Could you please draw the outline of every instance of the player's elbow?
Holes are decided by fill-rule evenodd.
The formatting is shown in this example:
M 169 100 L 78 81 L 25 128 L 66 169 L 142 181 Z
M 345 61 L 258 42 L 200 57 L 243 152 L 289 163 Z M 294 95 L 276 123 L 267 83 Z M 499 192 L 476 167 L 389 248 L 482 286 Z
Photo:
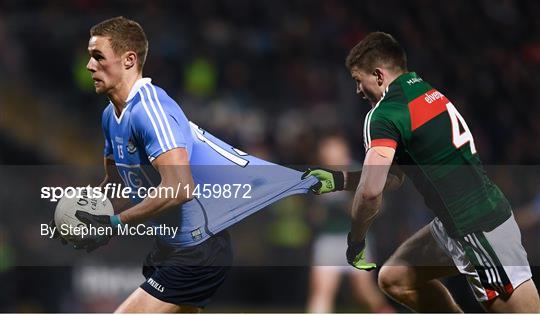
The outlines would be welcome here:
M 179 206 L 193 199 L 193 195 L 185 192 L 179 194 L 172 198 L 170 198 L 169 203 L 172 206 Z
M 180 206 L 189 200 L 186 198 L 178 197 L 174 197 L 176 198 L 168 198 L 166 202 L 166 208 L 175 208 Z
M 382 194 L 383 189 L 376 187 L 361 186 L 360 189 L 360 193 L 363 200 L 368 202 L 377 200 Z
M 182 204 L 190 201 L 194 199 L 194 198 L 193 194 L 190 194 L 189 193 L 185 194 L 185 195 L 181 197 L 180 204 Z
M 188 190 L 186 186 L 166 184 L 162 183 L 160 186 L 160 192 L 162 192 L 160 196 L 164 201 L 166 208 L 172 207 L 176 207 L 181 205 L 193 199 L 193 195 L 192 191 Z

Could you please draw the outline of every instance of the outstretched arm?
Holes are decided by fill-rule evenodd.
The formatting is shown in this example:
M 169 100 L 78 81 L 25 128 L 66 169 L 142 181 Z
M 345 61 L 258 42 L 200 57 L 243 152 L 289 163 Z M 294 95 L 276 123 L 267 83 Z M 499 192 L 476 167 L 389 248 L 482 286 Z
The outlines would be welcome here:
M 362 170 L 356 171 L 337 171 L 321 168 L 314 169 L 310 169 L 304 173 L 302 179 L 310 175 L 317 177 L 320 182 L 315 185 L 311 188 L 314 193 L 321 194 L 342 190 L 351 191 L 355 191 L 358 187 L 362 173 Z M 404 174 L 397 165 L 392 165 L 389 171 L 384 188 L 385 191 L 391 191 L 399 188 L 402 184 L 404 180 Z
M 391 191 L 399 188 L 402 184 L 404 180 L 404 174 L 401 170 L 398 165 L 393 164 L 390 168 L 386 181 L 384 188 L 384 191 Z M 344 171 L 344 190 L 349 191 L 356 191 L 359 184 L 362 173 L 361 169 L 360 171 Z

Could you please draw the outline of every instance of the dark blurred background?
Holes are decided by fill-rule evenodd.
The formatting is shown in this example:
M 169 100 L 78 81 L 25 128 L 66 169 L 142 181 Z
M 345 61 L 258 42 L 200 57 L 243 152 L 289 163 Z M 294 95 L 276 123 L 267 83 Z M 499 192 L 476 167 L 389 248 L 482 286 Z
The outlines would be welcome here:
M 30 204 L 28 195 L 13 188 L 18 175 L 10 165 L 54 165 L 99 166 L 102 152 L 101 113 L 108 101 L 95 94 L 90 76 L 86 69 L 89 27 L 105 19 L 120 15 L 137 20 L 144 28 L 151 46 L 143 72 L 177 101 L 192 121 L 246 152 L 285 165 L 322 164 L 318 146 L 324 135 L 336 135 L 347 143 L 351 165 L 363 161 L 362 127 L 369 105 L 355 95 L 355 85 L 343 63 L 348 52 L 367 32 L 381 30 L 393 34 L 408 53 L 409 67 L 451 99 L 467 121 L 483 162 L 498 166 L 488 170 L 514 205 L 531 262 L 538 261 L 538 249 L 532 244 L 540 235 L 540 189 L 537 178 L 540 155 L 540 113 L 538 84 L 540 77 L 540 2 L 496 0 L 454 1 L 391 1 L 275 0 L 119 1 L 89 0 L 57 1 L 26 1 L 0 0 L 0 145 L 2 218 L 15 217 L 21 208 L 42 207 L 40 203 Z M 283 255 L 299 261 L 296 267 L 236 267 L 207 310 L 215 312 L 240 311 L 305 312 L 308 297 L 311 249 L 321 230 L 327 231 L 328 203 L 314 198 L 292 197 L 256 215 L 233 229 L 241 243 L 236 246 L 240 261 L 243 256 L 272 257 Z M 35 233 L 9 224 L 3 218 L 0 222 L 0 311 L 65 312 L 110 311 L 143 280 L 137 264 L 116 266 L 95 264 L 48 268 L 22 267 L 16 254 L 33 239 L 17 243 L 15 233 Z M 431 218 L 413 189 L 408 188 L 390 197 L 373 229 L 375 255 L 381 264 L 397 245 Z M 466 311 L 479 311 L 463 279 L 452 279 L 449 284 Z M 355 304 L 347 285 L 339 291 L 335 311 L 370 311 Z M 45 219 L 46 213 L 33 219 L 25 218 L 20 223 Z M 243 235 L 258 235 L 252 243 L 245 241 Z

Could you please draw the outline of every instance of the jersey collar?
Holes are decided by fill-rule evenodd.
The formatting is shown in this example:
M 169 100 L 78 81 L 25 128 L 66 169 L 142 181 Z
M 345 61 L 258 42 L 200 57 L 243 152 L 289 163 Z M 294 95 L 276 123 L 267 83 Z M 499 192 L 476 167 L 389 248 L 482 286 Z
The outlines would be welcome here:
M 141 78 L 136 81 L 132 87 L 130 92 L 126 100 L 126 103 L 128 103 L 137 93 L 141 88 L 144 85 L 151 82 L 151 78 Z
M 126 100 L 126 104 L 123 109 L 119 117 L 117 117 L 116 113 L 113 108 L 113 115 L 118 125 L 119 124 L 120 124 L 124 114 L 130 105 L 129 101 L 130 102 L 142 87 L 146 84 L 151 82 L 151 78 L 141 78 L 136 81 L 132 87 L 128 96 Z
M 390 86 L 395 84 L 396 85 L 400 84 L 405 81 L 406 83 L 408 80 L 412 80 L 414 81 L 418 80 L 422 81 L 421 80 L 415 72 L 406 72 L 397 77 L 390 85 Z

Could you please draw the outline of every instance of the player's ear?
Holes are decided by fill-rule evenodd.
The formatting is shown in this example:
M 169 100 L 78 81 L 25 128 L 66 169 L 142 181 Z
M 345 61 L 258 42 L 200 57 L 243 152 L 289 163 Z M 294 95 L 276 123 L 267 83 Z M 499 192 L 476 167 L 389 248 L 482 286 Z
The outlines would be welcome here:
M 384 74 L 381 68 L 375 68 L 372 73 L 376 78 L 377 84 L 380 86 L 382 86 L 384 81 Z
M 124 66 L 126 70 L 127 70 L 131 68 L 136 65 L 137 60 L 137 56 L 135 52 L 131 51 L 129 51 L 125 53 L 124 62 Z

